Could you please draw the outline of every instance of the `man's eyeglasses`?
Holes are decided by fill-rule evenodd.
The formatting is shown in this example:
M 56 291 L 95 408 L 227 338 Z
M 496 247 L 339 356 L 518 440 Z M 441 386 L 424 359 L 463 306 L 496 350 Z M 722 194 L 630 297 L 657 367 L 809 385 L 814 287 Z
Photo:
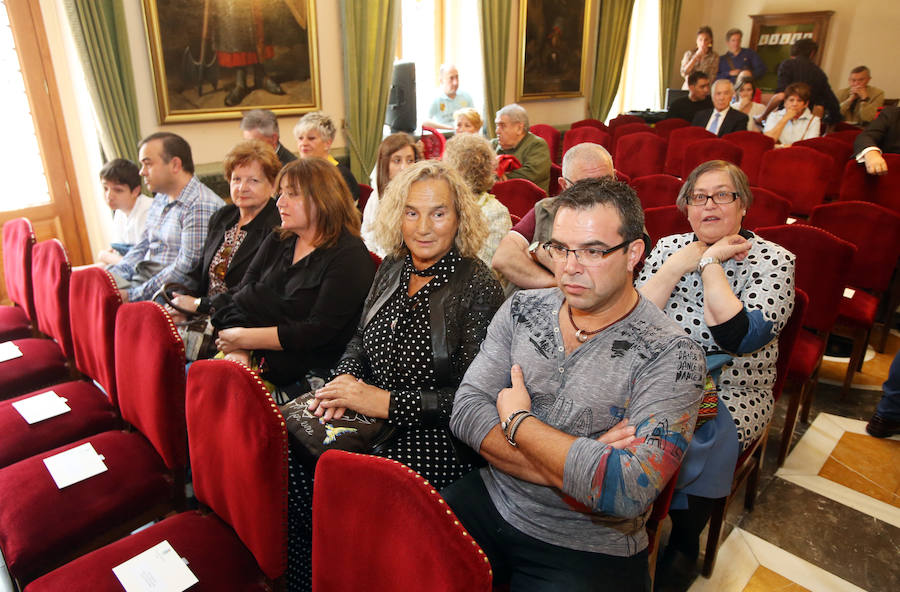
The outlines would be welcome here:
M 694 206 L 705 206 L 710 198 L 714 203 L 722 205 L 731 203 L 737 200 L 739 196 L 738 192 L 720 191 L 711 195 L 707 195 L 700 193 L 698 193 L 687 196 L 687 204 Z
M 607 256 L 616 251 L 624 248 L 634 239 L 629 239 L 615 246 L 605 249 L 594 247 L 575 249 L 570 249 L 557 243 L 549 242 L 542 244 L 543 248 L 547 251 L 551 258 L 556 261 L 565 261 L 568 257 L 569 252 L 574 253 L 577 262 L 585 267 L 599 266 Z

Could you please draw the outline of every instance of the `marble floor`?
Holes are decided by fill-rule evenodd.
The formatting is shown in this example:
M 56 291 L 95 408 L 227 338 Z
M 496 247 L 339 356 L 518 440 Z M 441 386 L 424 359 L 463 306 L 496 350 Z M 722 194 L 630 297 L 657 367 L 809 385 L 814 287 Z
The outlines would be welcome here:
M 779 402 L 770 433 L 755 509 L 748 514 L 742 506 L 743 492 L 739 492 L 730 508 L 713 575 L 708 579 L 701 577 L 690 587 L 691 592 L 848 591 L 888 592 L 900 590 L 900 435 L 889 439 L 872 438 L 864 429 L 881 395 L 881 383 L 886 379 L 890 363 L 900 347 L 900 333 L 894 331 L 884 354 L 876 354 L 870 347 L 862 372 L 856 374 L 849 396 L 840 398 L 840 389 L 847 366 L 843 359 L 828 359 L 823 363 L 808 426 L 799 423 L 793 439 L 795 443 L 783 467 L 776 471 L 775 466 L 787 402 L 785 398 Z

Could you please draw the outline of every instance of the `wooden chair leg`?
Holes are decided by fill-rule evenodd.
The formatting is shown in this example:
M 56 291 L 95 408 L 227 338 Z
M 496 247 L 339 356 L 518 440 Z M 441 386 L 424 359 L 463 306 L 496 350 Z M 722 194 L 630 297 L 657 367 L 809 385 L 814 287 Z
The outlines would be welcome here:
M 856 372 L 861 370 L 865 355 L 868 339 L 868 333 L 862 329 L 858 329 L 853 332 L 853 343 L 848 365 L 840 395 L 841 399 L 845 399 L 852 385 L 852 380 Z
M 809 381 L 808 380 L 803 391 L 803 397 L 801 401 L 800 414 L 800 420 L 805 424 L 809 422 L 809 415 L 818 381 L 818 376 L 819 368 L 816 369 Z
M 746 510 L 751 511 L 754 509 L 759 480 L 764 459 L 768 435 L 768 425 L 765 433 L 762 437 L 762 442 L 754 456 L 755 459 L 753 468 L 747 477 L 745 489 L 744 504 Z
M 707 541 L 704 559 L 701 572 L 704 577 L 709 578 L 711 575 L 715 565 L 717 551 L 728 503 L 730 496 L 716 501 L 711 514 L 708 531 Z
M 808 381 L 802 384 L 799 389 L 793 389 L 788 393 L 789 399 L 784 426 L 782 432 L 777 467 L 781 467 L 784 463 L 790 447 L 792 438 L 799 412 L 800 403 L 804 396 L 804 391 L 807 387 Z

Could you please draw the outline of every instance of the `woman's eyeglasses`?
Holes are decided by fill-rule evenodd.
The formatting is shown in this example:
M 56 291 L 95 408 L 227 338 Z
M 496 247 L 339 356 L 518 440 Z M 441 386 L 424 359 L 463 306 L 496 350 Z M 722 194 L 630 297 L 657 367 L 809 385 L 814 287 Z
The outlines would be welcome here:
M 712 199 L 714 203 L 722 205 L 731 203 L 737 200 L 739 196 L 738 192 L 720 191 L 711 195 L 707 195 L 700 193 L 698 193 L 687 196 L 687 204 L 694 206 L 705 206 L 710 199 Z

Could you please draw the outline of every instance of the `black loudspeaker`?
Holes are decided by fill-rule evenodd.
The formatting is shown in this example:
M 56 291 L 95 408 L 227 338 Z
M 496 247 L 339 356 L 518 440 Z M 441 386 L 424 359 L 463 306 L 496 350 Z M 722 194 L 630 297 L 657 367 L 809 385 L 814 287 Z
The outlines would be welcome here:
M 403 132 L 411 133 L 415 131 L 417 126 L 415 66 L 414 62 L 395 62 L 393 72 L 385 123 L 390 126 L 392 133 Z

